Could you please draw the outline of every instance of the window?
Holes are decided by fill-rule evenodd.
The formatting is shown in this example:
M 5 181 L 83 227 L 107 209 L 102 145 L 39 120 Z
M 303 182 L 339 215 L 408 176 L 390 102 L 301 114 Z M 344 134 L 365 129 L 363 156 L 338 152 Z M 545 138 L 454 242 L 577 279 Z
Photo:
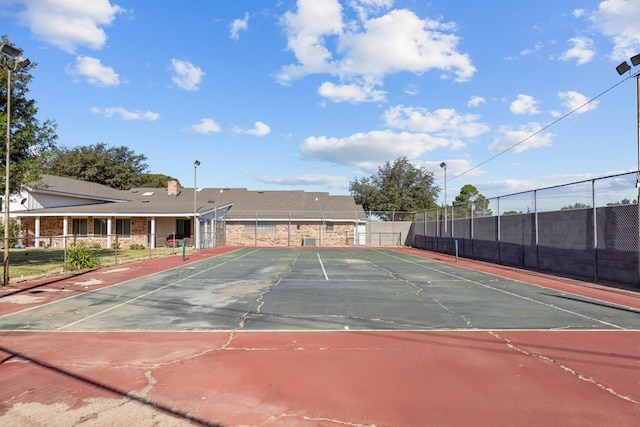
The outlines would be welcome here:
M 178 219 L 176 222 L 176 231 L 175 233 L 177 238 L 181 238 L 188 237 L 191 235 L 191 220 L 189 219 Z
M 94 236 L 99 237 L 107 237 L 107 219 L 105 218 L 97 218 L 95 219 L 94 220 Z
M 329 223 L 327 224 L 326 225 L 326 231 L 333 231 L 334 229 L 334 225 L 333 223 Z
M 247 221 L 245 224 L 245 232 L 252 233 L 276 233 L 276 223 L 273 221 Z
M 116 219 L 116 234 L 120 237 L 130 237 L 131 233 L 131 228 L 130 219 Z
M 78 236 L 82 236 L 86 237 L 87 235 L 87 219 L 74 218 L 72 221 L 72 234 Z

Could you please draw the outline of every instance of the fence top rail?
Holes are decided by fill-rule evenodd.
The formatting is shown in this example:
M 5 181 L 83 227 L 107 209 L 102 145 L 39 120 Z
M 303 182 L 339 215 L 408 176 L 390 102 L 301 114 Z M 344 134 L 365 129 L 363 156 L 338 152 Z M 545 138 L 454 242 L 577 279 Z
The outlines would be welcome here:
M 634 171 L 630 172 L 626 172 L 593 178 L 567 183 L 527 190 L 522 191 L 503 195 L 491 197 L 487 197 L 487 199 L 496 199 L 503 198 L 520 195 L 533 192 L 546 190 L 580 184 L 622 176 L 636 174 L 640 174 L 640 171 Z

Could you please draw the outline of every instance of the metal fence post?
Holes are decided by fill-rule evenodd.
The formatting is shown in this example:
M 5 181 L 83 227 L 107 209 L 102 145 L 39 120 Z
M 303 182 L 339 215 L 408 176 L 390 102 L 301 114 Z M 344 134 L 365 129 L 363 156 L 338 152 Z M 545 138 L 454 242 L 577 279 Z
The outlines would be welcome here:
M 537 196 L 537 190 L 533 190 L 534 206 L 534 227 L 535 239 L 536 261 L 536 270 L 540 271 L 540 266 L 539 243 L 539 219 L 538 215 Z
M 597 210 L 595 198 L 595 179 L 591 181 L 592 211 L 593 218 L 592 225 L 593 239 L 594 273 L 594 280 L 598 283 L 598 239 L 597 232 L 598 234 L 597 225 Z

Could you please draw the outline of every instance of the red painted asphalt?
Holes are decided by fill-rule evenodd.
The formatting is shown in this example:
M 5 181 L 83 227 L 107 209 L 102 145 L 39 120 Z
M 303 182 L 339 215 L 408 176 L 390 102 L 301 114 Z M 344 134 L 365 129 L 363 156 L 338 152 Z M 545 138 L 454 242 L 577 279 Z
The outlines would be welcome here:
M 65 425 L 101 426 L 120 425 L 183 425 L 189 417 L 193 425 L 254 426 L 440 426 L 463 425 L 486 426 L 538 425 L 587 426 L 638 426 L 640 419 L 640 331 L 470 331 L 300 332 L 8 332 L 0 333 L 0 426 Z M 20 309 L 125 280 L 184 263 L 180 256 L 127 265 L 127 270 L 114 268 L 46 283 L 23 284 L 1 292 L 10 297 L 29 295 L 42 299 L 34 303 L 26 299 L 19 304 L 0 301 L 0 314 Z M 459 266 L 482 269 L 514 279 L 640 309 L 640 294 L 464 260 Z M 453 262 L 438 255 L 415 251 L 423 256 L 440 257 L 442 262 Z M 187 262 L 211 255 L 202 251 Z

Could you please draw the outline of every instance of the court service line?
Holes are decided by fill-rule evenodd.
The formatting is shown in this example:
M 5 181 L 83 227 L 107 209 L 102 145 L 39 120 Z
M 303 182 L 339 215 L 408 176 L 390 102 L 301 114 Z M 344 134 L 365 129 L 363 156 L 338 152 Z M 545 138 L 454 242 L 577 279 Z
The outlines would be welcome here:
M 175 285 L 181 282 L 192 278 L 202 273 L 222 266 L 258 251 L 258 248 L 252 251 L 206 269 L 187 276 L 177 281 L 168 284 L 159 288 L 157 288 L 148 292 L 103 310 L 58 328 L 59 331 L 75 325 L 89 319 L 93 318 L 130 303 L 159 291 Z
M 477 285 L 489 289 L 508 295 L 551 308 L 563 312 L 570 314 L 599 323 L 615 328 L 626 330 L 627 328 L 589 316 L 573 311 L 559 307 L 555 305 L 546 303 L 538 300 L 501 289 L 473 280 L 431 267 L 384 252 L 376 250 L 376 252 L 382 253 L 390 257 L 427 269 Z M 532 286 L 537 286 L 528 283 L 512 280 L 515 282 L 523 283 Z M 501 277 L 490 273 L 482 273 L 490 276 Z
M 318 252 L 317 255 L 317 256 L 321 267 L 325 278 L 328 282 L 329 279 L 327 275 L 326 271 L 320 256 Z

